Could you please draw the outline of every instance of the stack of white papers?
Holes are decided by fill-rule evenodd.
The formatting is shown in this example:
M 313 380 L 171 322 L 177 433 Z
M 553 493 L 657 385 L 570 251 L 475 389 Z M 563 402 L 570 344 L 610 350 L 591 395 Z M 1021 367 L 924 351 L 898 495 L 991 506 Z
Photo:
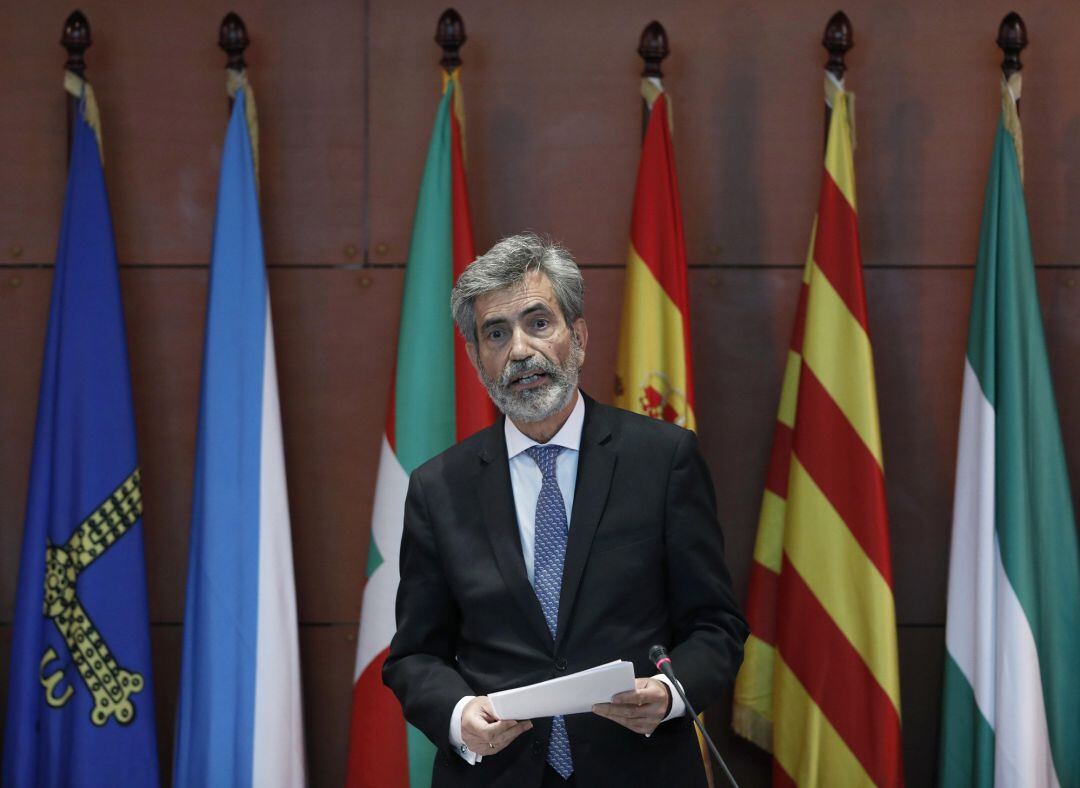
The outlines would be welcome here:
M 594 704 L 609 702 L 614 694 L 635 689 L 634 665 L 629 661 L 618 660 L 600 666 L 535 684 L 493 693 L 488 696 L 497 717 L 501 719 L 520 720 L 590 712 Z

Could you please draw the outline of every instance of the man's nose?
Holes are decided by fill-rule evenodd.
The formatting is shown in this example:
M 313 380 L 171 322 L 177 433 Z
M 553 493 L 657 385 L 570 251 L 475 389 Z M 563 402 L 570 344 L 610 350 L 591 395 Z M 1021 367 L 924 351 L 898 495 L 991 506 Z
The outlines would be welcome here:
M 529 343 L 527 333 L 519 327 L 515 327 L 512 334 L 510 349 L 510 358 L 515 361 L 524 359 L 530 357 L 533 353 Z

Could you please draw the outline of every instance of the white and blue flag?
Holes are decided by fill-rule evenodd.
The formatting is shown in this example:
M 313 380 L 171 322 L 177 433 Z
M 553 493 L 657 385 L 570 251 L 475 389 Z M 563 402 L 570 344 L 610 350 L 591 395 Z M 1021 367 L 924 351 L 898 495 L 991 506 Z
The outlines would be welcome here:
M 245 111 L 245 88 L 236 95 L 223 151 L 208 298 L 196 458 L 173 785 L 179 788 L 214 786 L 300 786 L 305 782 L 297 619 L 290 530 L 272 327 L 263 249 L 253 148 Z

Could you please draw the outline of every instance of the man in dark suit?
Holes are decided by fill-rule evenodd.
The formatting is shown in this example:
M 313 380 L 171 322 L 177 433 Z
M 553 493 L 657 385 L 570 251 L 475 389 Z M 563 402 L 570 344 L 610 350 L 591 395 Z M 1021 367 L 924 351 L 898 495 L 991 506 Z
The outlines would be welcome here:
M 504 419 L 442 453 L 412 473 L 406 504 L 397 605 L 397 629 L 382 675 L 402 703 L 406 718 L 439 747 L 432 782 L 436 786 L 705 785 L 705 776 L 693 726 L 678 695 L 646 658 L 651 644 L 666 644 L 690 702 L 699 710 L 713 703 L 738 672 L 747 627 L 731 592 L 711 480 L 692 432 L 594 402 L 576 386 L 588 339 L 581 272 L 565 251 L 530 233 L 505 239 L 463 271 L 452 293 L 452 308 L 472 360 Z M 486 694 L 549 679 L 618 659 L 634 662 L 637 688 L 594 707 L 594 713 L 524 721 L 497 720 Z

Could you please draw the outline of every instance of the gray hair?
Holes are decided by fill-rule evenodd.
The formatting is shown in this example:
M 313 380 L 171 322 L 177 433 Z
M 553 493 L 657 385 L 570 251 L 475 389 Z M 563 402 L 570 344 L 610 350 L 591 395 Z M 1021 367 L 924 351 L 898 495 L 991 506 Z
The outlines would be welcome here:
M 475 313 L 475 302 L 480 296 L 519 284 L 533 271 L 545 274 L 551 283 L 563 315 L 568 325 L 584 316 L 584 283 L 580 270 L 568 251 L 546 238 L 534 233 L 527 232 L 502 239 L 487 252 L 468 265 L 459 277 L 451 293 L 451 308 L 454 320 L 466 341 L 475 344 L 478 340 Z

